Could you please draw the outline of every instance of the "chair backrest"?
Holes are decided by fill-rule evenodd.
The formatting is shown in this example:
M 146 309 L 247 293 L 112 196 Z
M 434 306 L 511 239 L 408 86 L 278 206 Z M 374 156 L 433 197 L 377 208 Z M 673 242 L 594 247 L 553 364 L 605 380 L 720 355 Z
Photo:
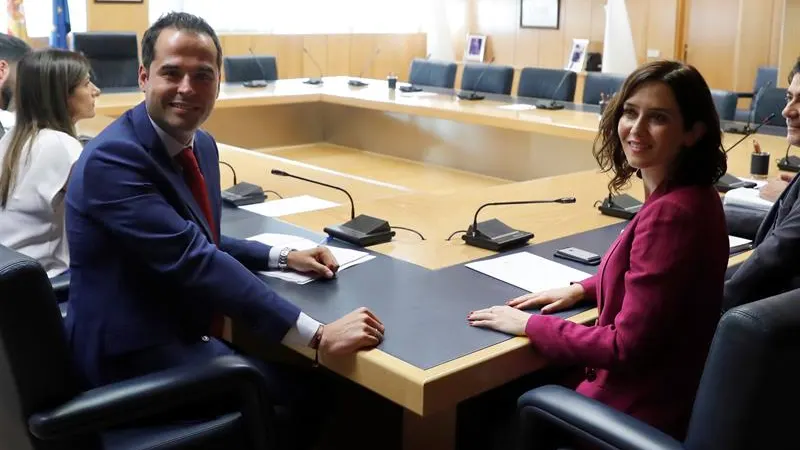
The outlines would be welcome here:
M 782 117 L 781 113 L 786 104 L 786 96 L 787 90 L 783 88 L 768 87 L 761 90 L 754 100 L 753 124 L 759 124 L 771 114 L 775 113 L 774 117 L 766 123 L 768 125 L 786 127 L 785 118 Z
M 506 95 L 510 95 L 513 79 L 514 71 L 513 67 L 500 65 L 488 64 L 465 64 L 462 76 L 461 89 L 464 90 Z
M 734 120 L 736 112 L 736 107 L 738 99 L 738 96 L 733 92 L 721 90 L 713 90 L 712 88 L 711 93 L 715 106 L 721 120 Z
M 72 46 L 75 51 L 81 53 L 89 59 L 92 69 L 92 76 L 94 84 L 101 88 L 115 88 L 134 87 L 138 86 L 138 72 L 139 62 L 137 40 L 136 33 L 120 32 L 83 32 L 73 34 Z
M 789 448 L 796 439 L 797 407 L 800 402 L 800 390 L 796 388 L 797 376 L 800 371 L 800 289 L 733 308 L 723 315 L 713 340 L 693 408 L 685 446 L 688 450 L 716 448 L 729 450 Z
M 557 69 L 539 68 L 523 68 L 520 74 L 519 84 L 517 92 L 517 96 L 556 100 L 560 101 L 573 102 L 577 79 L 577 74 L 571 71 Z
M 758 92 L 759 89 L 766 87 L 769 82 L 771 87 L 777 87 L 778 69 L 777 67 L 762 66 L 757 69 L 756 79 L 755 77 L 753 92 Z
M 255 80 L 259 80 L 272 81 L 277 80 L 277 65 L 275 56 L 267 55 L 262 55 L 252 56 L 249 55 L 245 56 L 231 56 L 225 57 L 223 61 L 225 78 L 226 82 L 241 82 Z
M 411 63 L 409 77 L 409 83 L 416 85 L 438 87 L 452 89 L 454 86 L 457 69 L 457 65 L 452 62 L 415 58 Z
M 585 81 L 582 102 L 585 104 L 592 104 L 596 105 L 600 103 L 601 99 L 601 93 L 610 96 L 619 91 L 626 78 L 624 75 L 596 72 L 587 72 Z
M 36 261 L 0 245 L 0 432 L 4 448 L 25 449 L 43 449 L 84 448 L 88 443 L 77 444 L 73 442 L 46 443 L 32 437 L 28 431 L 27 420 L 30 415 L 58 405 L 78 394 L 79 387 L 74 374 L 60 312 L 46 273 Z

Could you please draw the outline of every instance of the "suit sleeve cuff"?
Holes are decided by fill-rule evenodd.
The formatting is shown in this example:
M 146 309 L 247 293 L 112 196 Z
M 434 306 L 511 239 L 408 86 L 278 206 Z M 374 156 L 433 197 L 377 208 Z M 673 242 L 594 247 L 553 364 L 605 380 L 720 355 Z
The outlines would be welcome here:
M 268 270 L 273 270 L 278 269 L 278 264 L 280 253 L 283 249 L 276 247 L 271 247 L 268 256 Z
M 313 319 L 301 311 L 296 322 L 296 323 L 287 333 L 281 341 L 284 345 L 309 346 L 321 323 Z

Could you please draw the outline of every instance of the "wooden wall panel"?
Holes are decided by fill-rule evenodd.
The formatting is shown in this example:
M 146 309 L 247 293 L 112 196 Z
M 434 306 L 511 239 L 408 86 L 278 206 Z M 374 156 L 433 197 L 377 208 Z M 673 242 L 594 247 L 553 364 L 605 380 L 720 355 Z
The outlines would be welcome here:
M 473 0 L 475 4 L 475 14 L 476 28 L 471 32 L 488 35 L 485 59 L 488 62 L 493 56 L 497 64 L 513 64 L 516 56 L 516 41 L 519 18 L 518 14 L 519 0 Z
M 737 91 L 751 91 L 754 83 L 757 70 L 759 66 L 770 65 L 770 44 L 772 40 L 772 27 L 764 24 L 772 25 L 773 15 L 773 0 L 740 0 L 739 21 L 739 28 L 736 36 L 735 59 L 733 88 Z
M 774 66 L 778 66 L 779 62 L 783 18 L 784 6 L 785 0 L 773 0 L 772 22 L 771 27 L 770 48 L 769 65 Z
M 784 87 L 788 86 L 788 82 L 787 78 L 795 62 L 800 54 L 800 40 L 797 36 L 797 30 L 800 25 L 800 0 L 785 0 L 782 29 L 781 46 L 779 61 L 779 68 L 778 85 Z
M 734 80 L 735 44 L 737 40 L 737 27 L 739 20 L 738 0 L 692 0 L 689 10 L 687 43 L 688 47 L 688 62 L 696 67 L 701 72 L 708 83 L 713 88 L 730 90 L 734 88 Z
M 149 25 L 148 12 L 148 4 L 150 0 L 143 0 L 142 3 L 95 3 L 94 0 L 87 0 L 87 30 L 92 31 L 135 31 L 140 39 Z
M 680 52 L 676 52 L 675 44 L 676 40 L 678 15 L 677 3 L 673 1 L 650 0 L 647 14 L 648 20 L 646 28 L 646 34 L 644 38 L 645 48 L 642 61 L 649 61 L 659 59 L 672 59 L 680 56 Z M 647 49 L 653 49 L 661 52 L 659 57 L 648 58 L 646 53 Z

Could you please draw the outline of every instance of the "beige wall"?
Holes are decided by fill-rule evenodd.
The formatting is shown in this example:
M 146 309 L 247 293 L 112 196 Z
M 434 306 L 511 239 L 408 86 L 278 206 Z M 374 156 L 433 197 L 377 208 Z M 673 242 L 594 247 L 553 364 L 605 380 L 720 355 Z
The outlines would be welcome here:
M 424 57 L 426 53 L 426 34 L 417 34 L 353 35 L 285 35 L 263 34 L 221 34 L 220 38 L 224 55 L 248 55 L 250 49 L 257 54 L 271 54 L 277 56 L 279 78 L 290 78 L 318 76 L 318 72 L 310 57 L 303 52 L 304 46 L 321 67 L 324 75 L 358 75 L 364 69 L 364 77 L 383 78 L 393 72 L 403 79 L 407 78 L 410 61 L 415 57 Z M 87 0 L 87 28 L 91 31 L 136 31 L 140 40 L 144 31 L 149 26 L 148 13 L 148 0 L 135 4 L 122 4 L 96 3 L 92 0 Z M 367 64 L 377 48 L 381 51 L 371 64 Z

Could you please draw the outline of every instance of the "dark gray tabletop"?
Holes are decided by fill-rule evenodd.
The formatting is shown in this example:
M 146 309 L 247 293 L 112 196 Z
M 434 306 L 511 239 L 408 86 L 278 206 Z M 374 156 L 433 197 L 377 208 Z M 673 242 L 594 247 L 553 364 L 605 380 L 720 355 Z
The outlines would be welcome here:
M 366 306 L 376 314 L 386 326 L 385 339 L 379 348 L 383 351 L 422 369 L 427 369 L 511 338 L 498 332 L 470 327 L 466 321 L 466 315 L 473 310 L 498 304 L 526 292 L 520 289 L 467 268 L 462 264 L 434 271 L 378 253 L 372 253 L 377 257 L 369 262 L 344 270 L 336 279 L 316 281 L 305 285 L 298 285 L 271 278 L 262 277 L 274 290 L 298 306 L 309 315 L 322 322 L 332 321 L 361 306 Z M 264 217 L 240 209 L 224 208 L 222 230 L 228 236 L 245 238 L 264 232 L 291 234 L 319 241 L 323 236 L 278 220 Z M 609 227 L 519 249 L 552 259 L 552 254 L 559 248 L 574 246 L 600 254 L 604 254 L 624 225 L 614 225 Z M 556 260 L 593 274 L 597 267 Z M 582 304 L 581 307 L 558 314 L 564 318 L 595 306 Z M 346 243 L 334 240 L 333 245 L 349 247 Z

